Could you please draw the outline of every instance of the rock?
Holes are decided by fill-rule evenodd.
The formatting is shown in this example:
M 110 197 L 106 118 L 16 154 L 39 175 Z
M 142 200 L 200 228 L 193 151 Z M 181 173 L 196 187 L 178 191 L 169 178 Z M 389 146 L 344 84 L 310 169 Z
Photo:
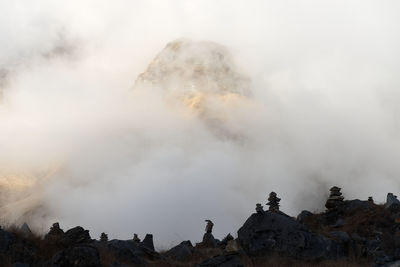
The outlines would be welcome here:
M 305 223 L 303 222 L 307 219 L 305 218 L 308 218 L 314 214 L 309 211 L 305 210 L 303 210 L 297 217 L 297 221 L 301 223 Z
M 261 217 L 258 213 L 250 216 L 242 227 L 238 230 L 238 244 L 250 255 L 265 255 L 271 252 L 275 252 L 296 258 L 309 260 L 335 258 L 344 254 L 342 247 L 337 242 L 320 235 L 312 233 L 302 224 L 290 217 L 286 215 L 274 212 L 266 212 Z
M 341 188 L 340 188 L 336 186 L 332 186 L 334 187 L 330 188 L 330 195 L 327 201 L 326 202 L 325 207 L 329 210 L 335 209 L 336 208 L 342 204 L 344 197 L 343 197 L 341 192 Z
M 15 242 L 16 238 L 15 234 L 0 229 L 0 252 L 4 252 L 8 251 L 9 248 L 11 244 L 12 244 Z
M 222 249 L 226 249 L 225 248 L 227 245 L 229 241 L 234 240 L 233 236 L 229 233 L 227 236 L 222 239 L 222 241 L 218 242 L 217 241 L 218 246 L 222 248 Z
M 365 250 L 367 255 L 373 257 L 379 257 L 383 252 L 382 247 L 381 249 L 381 244 L 380 240 L 367 240 L 365 243 Z
M 345 225 L 345 221 L 341 218 L 340 218 L 331 226 L 334 228 L 339 228 L 344 226 Z
M 231 240 L 229 241 L 228 242 L 226 246 L 225 249 L 227 252 L 234 252 L 239 251 L 239 247 L 236 240 Z
M 390 265 L 393 260 L 392 257 L 391 257 L 387 255 L 382 255 L 382 256 L 375 259 L 375 266 L 388 266 L 389 263 Z
M 132 240 L 136 243 L 140 243 L 141 241 L 139 237 L 138 238 L 138 234 L 134 233 L 134 236 Z
M 385 205 L 386 208 L 393 208 L 393 206 L 400 206 L 400 202 L 397 198 L 397 196 L 392 193 L 388 193 L 387 195 L 387 199 Z
M 264 212 L 263 207 L 261 204 L 262 203 L 258 203 L 257 202 L 256 207 L 255 209 L 257 213 L 262 214 Z
M 360 236 L 360 235 L 356 233 L 352 233 L 354 234 L 351 234 L 351 238 L 355 241 L 361 243 L 365 243 L 366 241 L 366 239 L 365 238 Z
M 350 241 L 350 237 L 349 237 L 348 233 L 341 231 L 334 231 L 329 233 L 329 236 L 342 243 L 348 243 Z
M 92 242 L 91 238 L 89 234 L 89 231 L 79 226 L 77 226 L 65 232 L 65 233 L 60 240 L 60 245 L 61 243 L 64 247 L 68 247 L 73 245 Z
M 59 267 L 66 267 L 70 266 L 83 267 L 100 267 L 100 259 L 98 251 L 95 247 L 89 246 L 75 246 L 77 247 L 68 248 L 57 253 L 50 261 L 50 266 Z
M 400 267 L 400 260 L 396 261 L 388 263 L 387 264 L 386 266 L 389 267 Z
M 217 247 L 217 242 L 213 235 L 210 233 L 205 233 L 203 236 L 202 246 L 206 247 L 213 248 Z
M 170 249 L 166 254 L 168 256 L 179 261 L 182 261 L 188 258 L 193 254 L 194 248 L 190 241 L 188 240 L 189 241 L 184 241 L 182 242 L 178 245 Z
M 232 254 L 222 255 L 219 255 L 209 259 L 204 260 L 204 261 L 197 265 L 197 266 L 202 267 L 241 267 L 245 266 L 241 264 L 239 255 L 236 253 Z
M 100 237 L 100 241 L 103 242 L 107 242 L 108 240 L 108 235 L 103 232 L 104 233 L 101 233 Z
M 27 223 L 24 223 L 20 228 L 20 230 L 24 237 L 28 237 L 32 235 L 32 232 L 30 228 Z
M 59 223 L 54 223 L 47 234 L 45 236 L 45 240 L 51 241 L 55 241 L 59 239 L 64 235 L 64 231 L 60 228 Z
M 274 192 L 271 192 L 269 195 L 268 202 L 269 203 L 265 204 L 269 206 L 269 211 L 279 211 L 279 207 L 280 205 L 279 203 L 281 199 L 276 196 L 278 195 Z
M 106 251 L 113 254 L 116 259 L 117 260 L 123 262 L 128 262 L 131 264 L 140 265 L 144 264 L 146 255 L 143 251 L 135 242 L 130 240 L 126 241 L 118 240 L 111 240 L 106 243 L 105 247 Z M 104 243 L 100 242 L 99 241 L 98 245 L 104 246 Z
M 146 234 L 146 235 L 142 242 L 140 243 L 141 245 L 142 246 L 152 251 L 155 251 L 154 246 L 153 239 L 153 235 L 151 234 Z

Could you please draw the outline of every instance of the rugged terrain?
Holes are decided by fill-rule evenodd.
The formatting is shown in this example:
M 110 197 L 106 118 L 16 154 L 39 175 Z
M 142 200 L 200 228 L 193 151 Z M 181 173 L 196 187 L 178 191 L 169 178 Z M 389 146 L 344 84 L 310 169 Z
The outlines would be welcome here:
M 344 200 L 338 187 L 336 192 L 331 190 L 331 195 L 326 204 L 327 208 L 325 212 L 314 214 L 308 211 L 303 211 L 295 218 L 287 215 L 279 210 L 279 198 L 271 192 L 268 204 L 270 209 L 265 212 L 262 205 L 257 204 L 256 213 L 252 213 L 237 233 L 237 239 L 229 234 L 221 240 L 214 238 L 212 231 L 213 222 L 208 222 L 202 242 L 194 244 L 190 241 L 185 241 L 167 251 L 155 251 L 152 234 L 148 234 L 142 241 L 136 236 L 131 240 L 109 240 L 104 232 L 99 240 L 92 239 L 88 231 L 78 226 L 64 232 L 56 222 L 44 237 L 33 234 L 25 223 L 22 227 L 11 227 L 0 230 L 0 258 L 1 266 L 79 266 L 83 267 L 98 266 L 268 266 L 400 266 L 400 203 L 395 195 L 389 193 L 385 204 L 378 205 L 370 198 L 366 200 Z

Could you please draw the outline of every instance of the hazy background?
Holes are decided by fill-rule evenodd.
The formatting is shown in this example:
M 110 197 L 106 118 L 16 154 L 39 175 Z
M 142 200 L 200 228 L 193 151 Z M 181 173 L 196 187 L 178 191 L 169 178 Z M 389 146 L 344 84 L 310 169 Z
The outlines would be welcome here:
M 266 203 L 268 193 L 274 189 L 282 199 L 281 209 L 293 216 L 303 209 L 321 212 L 330 186 L 335 185 L 342 187 L 345 198 L 366 198 L 372 195 L 377 202 L 383 202 L 387 192 L 400 193 L 400 108 L 399 72 L 400 62 L 400 3 L 396 1 L 176 1 L 22 1 L 0 0 L 0 84 L 2 96 L 0 108 L 0 181 L 3 188 L 0 197 L 4 208 L 3 219 L 6 223 L 24 220 L 40 231 L 45 231 L 52 222 L 58 221 L 64 229 L 78 225 L 89 229 L 96 239 L 103 230 L 112 238 L 130 239 L 137 232 L 142 238 L 145 233 L 153 233 L 157 247 L 167 247 L 186 239 L 199 242 L 204 231 L 204 219 L 213 219 L 216 238 L 221 238 L 229 232 L 234 234 L 258 203 Z M 167 101 L 163 90 L 132 90 L 136 78 L 169 41 L 182 37 L 197 40 L 210 40 L 224 45 L 232 54 L 238 69 L 251 80 L 252 103 L 218 106 L 227 119 L 226 127 L 243 137 L 242 141 L 219 137 L 196 116 L 178 102 Z

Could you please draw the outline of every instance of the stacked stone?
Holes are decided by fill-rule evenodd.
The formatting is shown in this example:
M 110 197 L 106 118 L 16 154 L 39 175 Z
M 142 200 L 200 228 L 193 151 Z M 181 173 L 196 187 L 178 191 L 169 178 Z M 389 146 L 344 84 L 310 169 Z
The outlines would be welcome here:
M 141 241 L 139 237 L 138 238 L 138 234 L 134 233 L 133 241 L 136 243 L 140 243 Z
M 210 220 L 204 220 L 207 222 L 206 227 L 205 229 L 206 233 L 212 233 L 212 230 L 214 225 L 212 221 Z
M 64 234 L 64 232 L 60 227 L 58 222 L 54 223 L 53 222 L 52 228 L 51 226 L 49 233 L 47 234 L 52 235 L 60 235 Z
M 340 193 L 341 188 L 335 186 L 330 189 L 330 195 L 327 201 L 326 202 L 325 207 L 329 210 L 334 209 L 343 203 L 344 196 L 343 198 L 341 191 Z
M 64 232 L 60 227 L 58 222 L 54 223 L 50 229 L 50 230 L 45 236 L 45 240 L 49 242 L 57 242 L 64 234 Z
M 263 214 L 264 213 L 263 206 L 259 203 L 257 203 L 256 206 L 255 211 L 256 209 L 257 214 Z
M 102 234 L 101 232 L 100 241 L 103 242 L 107 242 L 108 240 L 108 235 L 103 232 Z
M 374 203 L 373 197 L 371 196 L 369 197 L 368 198 L 368 202 L 373 203 Z
M 212 221 L 210 220 L 205 220 L 207 223 L 205 228 L 205 232 L 206 232 L 203 236 L 202 246 L 210 248 L 214 248 L 217 247 L 217 242 L 212 234 L 213 227 L 214 225 Z
M 278 195 L 274 192 L 271 192 L 269 195 L 268 201 L 267 205 L 269 206 L 269 211 L 279 211 L 279 203 L 281 199 L 276 196 Z

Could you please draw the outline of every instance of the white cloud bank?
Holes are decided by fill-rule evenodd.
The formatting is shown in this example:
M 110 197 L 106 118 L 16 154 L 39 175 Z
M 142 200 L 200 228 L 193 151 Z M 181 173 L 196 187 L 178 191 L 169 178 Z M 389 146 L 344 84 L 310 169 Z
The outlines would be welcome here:
M 397 1 L 216 1 L 43 1 L 0 1 L 0 84 L 3 96 L 0 111 L 0 160 L 3 210 L 7 210 L 6 219 L 12 222 L 25 213 L 24 220 L 44 231 L 56 220 L 65 228 L 80 225 L 90 229 L 94 238 L 104 231 L 112 238 L 129 238 L 136 232 L 143 236 L 146 232 L 153 233 L 158 246 L 167 246 L 185 239 L 201 240 L 205 219 L 213 219 L 217 238 L 236 231 L 258 202 L 265 203 L 269 192 L 275 190 L 281 198 L 282 210 L 294 216 L 302 209 L 322 210 L 329 186 L 340 185 L 346 198 L 366 198 L 371 195 L 380 202 L 389 191 L 398 192 L 400 188 L 400 148 L 399 101 L 400 23 L 398 16 L 400 5 Z M 172 99 L 160 88 L 152 90 L 132 90 L 136 78 L 168 42 L 182 37 L 197 40 L 207 40 L 222 44 L 230 52 L 239 72 L 251 80 L 251 101 L 207 102 L 211 113 L 223 114 L 225 128 L 242 138 L 222 138 L 199 116 L 176 99 Z

